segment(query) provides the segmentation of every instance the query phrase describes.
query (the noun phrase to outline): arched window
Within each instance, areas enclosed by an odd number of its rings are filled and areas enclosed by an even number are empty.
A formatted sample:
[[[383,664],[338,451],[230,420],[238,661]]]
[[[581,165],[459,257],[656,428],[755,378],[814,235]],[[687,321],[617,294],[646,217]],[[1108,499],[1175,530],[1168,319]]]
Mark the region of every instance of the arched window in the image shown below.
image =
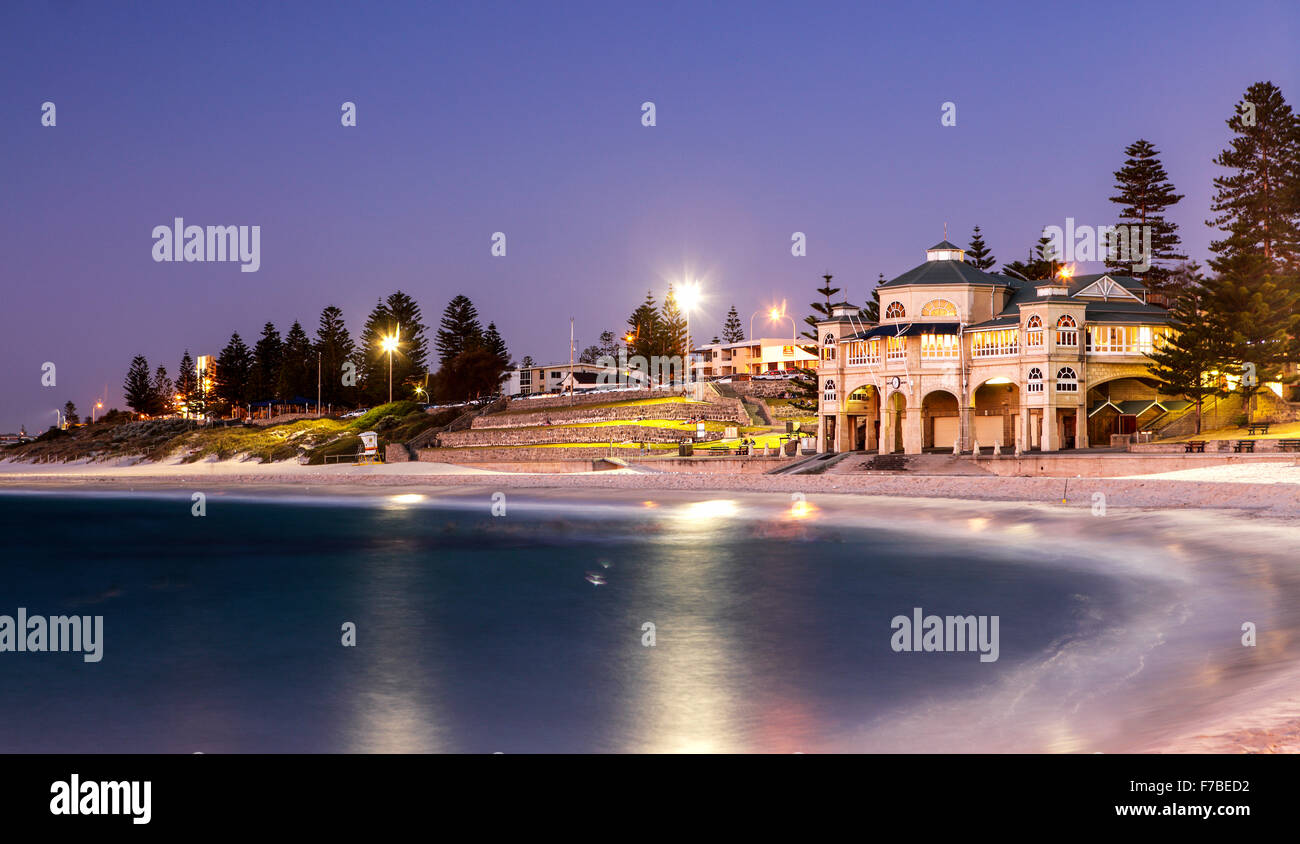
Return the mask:
[[[899,318],[904,318],[906,314],[903,306],[900,302],[894,301],[889,304],[886,309],[885,317],[890,319]]]
[[[1043,375],[1041,369],[1034,367],[1027,372],[1026,392],[1031,393],[1041,393],[1044,389]]]
[[[1062,367],[1057,374],[1057,392],[1078,392],[1078,382],[1076,372],[1070,367]]]
[[[826,402],[832,402],[836,401],[836,390],[835,383],[832,379],[828,379],[824,382],[823,391],[823,400]]]
[[[829,333],[824,336],[823,344],[828,346],[835,345],[836,341],[835,334]]]
[[[922,307],[921,317],[957,317],[957,310],[955,305],[949,301],[944,299],[935,299],[928,302]]]
[[[1026,325],[1027,335],[1026,345],[1032,347],[1042,347],[1044,340],[1043,324],[1041,318],[1035,314],[1030,317]]]
[[[1059,346],[1078,347],[1078,335],[1077,324],[1074,318],[1067,314],[1061,316],[1056,323],[1057,330],[1056,344]]]

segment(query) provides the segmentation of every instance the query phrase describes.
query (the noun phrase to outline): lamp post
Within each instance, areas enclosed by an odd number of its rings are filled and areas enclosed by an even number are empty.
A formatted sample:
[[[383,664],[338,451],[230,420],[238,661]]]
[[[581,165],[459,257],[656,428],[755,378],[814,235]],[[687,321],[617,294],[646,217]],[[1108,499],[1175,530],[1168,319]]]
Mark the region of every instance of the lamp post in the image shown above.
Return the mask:
[[[392,404],[392,379],[393,369],[392,356],[398,345],[400,334],[400,324],[395,334],[381,339],[381,349],[388,354],[389,364],[389,381],[388,402]]]
[[[679,306],[682,310],[686,320],[686,378],[688,383],[693,380],[692,348],[690,325],[690,312],[698,302],[700,295],[698,282],[684,282],[681,291],[676,297]]]
[[[96,418],[96,414],[98,409],[102,409],[102,401],[96,401],[92,407],[92,424],[94,424]]]

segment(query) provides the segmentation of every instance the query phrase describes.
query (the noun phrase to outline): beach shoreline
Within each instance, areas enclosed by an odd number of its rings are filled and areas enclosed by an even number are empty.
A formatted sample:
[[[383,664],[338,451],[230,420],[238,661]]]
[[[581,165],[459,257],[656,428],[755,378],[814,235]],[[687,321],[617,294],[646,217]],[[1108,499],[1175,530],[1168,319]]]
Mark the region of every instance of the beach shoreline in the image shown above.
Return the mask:
[[[882,498],[927,499],[944,504],[928,518],[996,522],[1024,507],[1075,520],[1095,517],[1112,508],[1116,515],[1146,510],[1153,517],[1196,518],[1195,510],[1223,521],[1241,517],[1287,531],[1300,511],[1300,484],[1291,480],[1289,467],[1279,467],[1271,482],[1257,478],[1214,480],[1154,477],[1073,479],[978,476],[833,475],[779,476],[613,470],[562,475],[495,472],[431,463],[320,467],[227,461],[192,464],[0,464],[0,493],[95,494],[206,493],[235,497],[281,497],[322,501],[408,497],[432,507],[442,503],[487,507],[493,493],[508,490],[520,493],[511,506],[581,504],[589,507],[596,492],[599,503],[611,506],[661,506],[723,496],[763,504],[754,511],[770,513],[801,496],[830,515],[868,512]],[[1280,671],[1273,682],[1173,738],[1139,749],[1145,753],[1300,753],[1300,671]]]

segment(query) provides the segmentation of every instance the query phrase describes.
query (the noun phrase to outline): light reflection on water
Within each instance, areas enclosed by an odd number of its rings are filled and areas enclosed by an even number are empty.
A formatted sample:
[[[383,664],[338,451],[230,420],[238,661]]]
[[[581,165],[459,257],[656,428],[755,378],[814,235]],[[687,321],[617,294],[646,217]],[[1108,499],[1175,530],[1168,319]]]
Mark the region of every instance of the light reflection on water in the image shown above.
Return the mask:
[[[508,517],[490,518],[487,495],[465,501],[405,493],[369,502],[266,502],[210,499],[208,518],[191,519],[186,499],[0,495],[0,528],[15,541],[0,571],[1,612],[104,614],[105,660],[91,667],[72,654],[0,654],[0,682],[13,691],[0,705],[0,751],[695,752],[1018,751],[1110,752],[1155,747],[1198,722],[1251,705],[1251,689],[1290,666],[1299,634],[1294,527],[1222,514],[1111,512],[1103,518],[1042,507],[819,496],[802,502],[782,496],[672,497],[618,502],[512,496]],[[1002,657],[982,664],[976,654],[892,653],[890,619],[917,606],[936,614],[999,615]],[[1243,621],[1259,625],[1258,647],[1240,646]],[[339,644],[344,621],[357,624],[357,648]],[[655,647],[641,645],[646,621],[656,627]]]

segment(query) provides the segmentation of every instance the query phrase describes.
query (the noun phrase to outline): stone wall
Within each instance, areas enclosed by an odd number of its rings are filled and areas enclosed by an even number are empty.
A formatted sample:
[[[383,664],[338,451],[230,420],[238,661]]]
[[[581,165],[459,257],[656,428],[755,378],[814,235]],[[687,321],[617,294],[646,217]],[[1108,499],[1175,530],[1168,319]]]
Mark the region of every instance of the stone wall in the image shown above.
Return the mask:
[[[417,451],[417,459],[421,462],[451,463],[461,465],[499,464],[522,463],[550,463],[567,460],[597,460],[611,455],[625,458],[639,455],[639,450],[616,448],[612,450],[607,446],[595,447],[562,447],[542,449],[488,448],[462,449],[436,448],[422,448]],[[592,467],[588,466],[583,471]]]
[[[793,392],[795,388],[789,379],[781,380],[767,380],[733,381],[728,385],[738,396],[751,396],[759,398],[781,398],[786,397],[786,393]]]
[[[572,397],[565,395],[543,398],[533,398],[509,399],[502,409],[508,411],[529,410],[578,406],[584,404],[595,404],[681,396],[689,396],[693,394],[693,388],[660,389],[576,394]]]
[[[411,458],[410,452],[405,444],[397,443],[388,443],[385,448],[385,462],[389,463],[410,462]]]
[[[473,430],[498,429],[595,422],[609,422],[626,420],[665,419],[688,421],[698,420],[727,422],[739,425],[749,424],[749,420],[739,399],[720,398],[710,403],[668,403],[613,407],[588,407],[576,406],[526,412],[499,413],[477,417],[472,422]]]
[[[692,435],[689,431],[633,425],[611,425],[585,428],[552,427],[546,428],[502,428],[474,429],[457,432],[444,432],[437,437],[437,445],[444,448],[516,446],[576,443],[612,443],[633,442],[674,443]],[[721,432],[707,433],[705,439],[721,439]]]

